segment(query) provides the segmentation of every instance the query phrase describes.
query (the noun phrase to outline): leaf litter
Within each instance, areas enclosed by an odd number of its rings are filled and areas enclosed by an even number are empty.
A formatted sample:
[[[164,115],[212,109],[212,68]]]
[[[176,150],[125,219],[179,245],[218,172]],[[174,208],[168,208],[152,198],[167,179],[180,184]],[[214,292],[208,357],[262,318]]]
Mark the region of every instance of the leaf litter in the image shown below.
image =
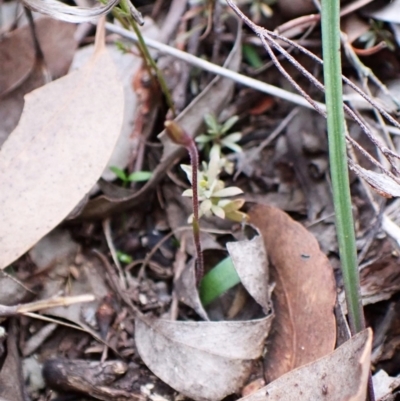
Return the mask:
[[[36,315],[47,319],[52,313],[81,325],[85,322],[92,337],[82,333],[74,337],[72,330],[66,332],[60,345],[53,347],[54,342],[60,340],[60,331],[54,323],[48,325],[37,320],[22,318],[20,345],[26,355],[31,355],[29,363],[38,357],[41,361],[49,357],[67,356],[68,359],[57,358],[59,370],[53,369],[61,379],[60,371],[68,372],[63,379],[65,383],[75,383],[76,387],[70,387],[68,391],[79,390],[100,399],[106,399],[118,397],[148,397],[152,399],[176,399],[172,389],[160,391],[157,385],[163,383],[143,367],[143,360],[148,363],[152,370],[160,372],[159,376],[172,386],[189,395],[195,392],[196,380],[204,380],[203,373],[198,377],[190,372],[193,367],[205,360],[214,362],[214,358],[225,361],[226,369],[221,368],[216,374],[212,367],[209,372],[214,373],[203,386],[209,388],[200,390],[192,398],[197,399],[215,399],[222,397],[216,377],[224,381],[225,372],[237,386],[225,387],[226,393],[232,391],[239,393],[247,381],[234,379],[229,374],[242,374],[252,381],[245,389],[253,387],[260,388],[263,374],[257,362],[246,358],[246,352],[251,356],[261,355],[260,351],[265,343],[266,329],[272,323],[272,333],[267,340],[267,352],[262,354],[261,358],[267,370],[266,377],[267,381],[273,380],[269,366],[274,365],[280,373],[288,372],[261,390],[258,396],[265,398],[265,390],[275,395],[280,394],[280,399],[303,398],[297,391],[308,391],[311,399],[344,399],[361,400],[365,395],[366,379],[369,366],[368,357],[370,339],[363,334],[354,338],[332,353],[334,345],[336,325],[333,319],[334,289],[333,271],[338,268],[337,246],[332,229],[326,235],[325,228],[332,228],[329,181],[326,158],[326,145],[317,149],[312,147],[316,142],[323,143],[323,125],[309,128],[303,125],[300,129],[296,122],[282,129],[277,140],[268,138],[269,129],[276,127],[289,110],[286,104],[274,100],[268,108],[252,113],[254,103],[240,104],[241,94],[248,90],[239,86],[235,86],[235,96],[231,97],[229,92],[233,89],[233,83],[225,80],[227,86],[214,88],[208,92],[203,90],[201,97],[196,90],[197,83],[204,89],[203,79],[206,74],[196,72],[186,83],[185,99],[193,99],[193,112],[196,119],[187,120],[189,132],[201,132],[202,114],[212,109],[225,108],[220,117],[222,122],[236,114],[239,118],[239,123],[244,129],[241,145],[244,149],[244,153],[251,155],[251,151],[262,137],[258,158],[246,171],[246,177],[238,171],[237,175],[238,183],[233,184],[245,188],[247,199],[256,199],[262,203],[266,200],[287,211],[294,213],[295,218],[302,221],[316,236],[324,253],[328,256],[333,265],[331,267],[307,232],[280,211],[269,212],[264,216],[265,205],[257,205],[250,214],[259,208],[262,218],[255,217],[256,226],[262,225],[261,236],[244,243],[243,248],[234,249],[242,243],[230,243],[232,236],[239,237],[240,228],[213,220],[207,222],[207,229],[215,232],[211,237],[209,253],[212,261],[216,255],[222,256],[220,249],[229,248],[242,283],[231,289],[218,300],[204,308],[198,295],[193,270],[193,261],[186,264],[181,278],[186,274],[188,280],[182,280],[180,289],[178,280],[170,281],[171,264],[177,244],[163,247],[162,252],[153,252],[147,257],[146,252],[153,247],[152,238],[166,238],[174,233],[183,232],[188,212],[178,203],[173,216],[161,226],[153,209],[155,199],[152,195],[160,188],[156,185],[163,179],[163,188],[172,181],[176,189],[169,197],[164,189],[157,192],[161,213],[165,210],[164,200],[168,206],[180,193],[180,177],[176,170],[166,171],[183,156],[175,149],[170,149],[169,157],[159,164],[160,152],[156,148],[160,144],[152,143],[147,148],[147,143],[160,127],[155,116],[164,113],[158,106],[148,135],[139,136],[142,152],[146,149],[145,161],[156,174],[156,179],[141,189],[119,187],[113,183],[100,182],[98,187],[105,192],[94,200],[107,200],[92,213],[86,208],[79,222],[75,221],[68,229],[85,249],[72,252],[75,256],[66,256],[67,263],[63,263],[58,260],[41,264],[34,255],[35,247],[30,253],[14,263],[1,280],[0,284],[1,288],[8,285],[11,281],[16,285],[11,291],[11,305],[22,301],[26,306],[29,300],[44,297],[43,303],[57,292],[64,294],[75,294],[89,291],[96,295],[96,303],[89,304],[48,310]],[[396,299],[391,297],[398,292],[398,288],[396,273],[397,249],[390,237],[385,237],[385,232],[379,231],[379,217],[376,209],[371,211],[370,199],[377,200],[376,195],[366,196],[365,188],[360,186],[360,181],[353,177],[352,186],[354,210],[356,218],[364,300],[370,304],[366,307],[368,320],[374,328],[377,337],[374,342],[373,365],[386,370],[393,378],[399,371],[393,366],[397,347],[396,333],[398,320],[395,313],[398,309]],[[192,33],[187,43],[188,51],[194,54],[200,54],[209,47],[213,47],[213,61],[220,50],[226,56],[225,42],[234,42],[233,37],[238,41],[235,29],[229,29],[220,37],[222,24],[215,19],[215,25],[208,34],[211,38],[198,42],[200,34]],[[123,376],[125,383],[121,388],[117,383],[92,381],[86,372],[93,372],[106,366],[99,362],[94,366],[87,360],[81,363],[78,358],[88,358],[89,353],[91,358],[104,360],[125,357],[130,366]],[[106,214],[113,214],[111,237],[107,239],[107,246],[117,250],[117,258],[121,257],[122,274],[117,278],[108,262],[108,251],[103,238],[99,235],[97,223],[87,221],[83,223],[84,217],[90,216],[103,219]],[[362,159],[358,171],[381,193],[397,195],[397,182],[372,170]],[[29,72],[31,67],[30,61],[14,78],[6,83],[11,85],[5,98],[20,93],[29,92],[29,79],[37,75],[37,82],[33,85],[40,85],[44,82],[40,70]],[[246,327],[245,333],[257,332],[252,325],[262,327],[261,337],[253,344],[254,348],[249,350],[247,342],[243,347],[240,328]],[[396,389],[387,383],[397,383],[381,374],[374,379],[382,384],[386,383],[379,395],[383,399],[394,399],[395,395],[389,393]],[[252,253],[246,254],[252,246],[256,252],[263,250],[257,245],[257,241],[263,242],[263,230],[270,241],[267,250],[259,260],[266,259],[261,263],[254,262]],[[190,248],[184,236],[175,235],[181,241],[179,254],[174,255],[182,267],[185,263],[185,258],[191,255]],[[178,28],[177,47],[182,46],[180,36],[181,30],[190,29],[203,18],[200,14],[192,21],[188,12],[185,22]],[[186,301],[195,301],[191,305],[195,312],[181,304],[169,307],[170,293],[171,289],[178,295],[176,300],[186,297]],[[232,337],[232,344],[239,344],[232,354],[229,346],[224,342],[221,347],[215,345],[220,333]],[[86,246],[100,248],[105,256],[95,261],[88,257]],[[349,384],[340,392],[331,388],[329,382],[332,377],[337,382],[348,380]],[[137,319],[137,337],[149,335],[155,342],[149,345],[147,337],[134,343],[134,315]],[[179,364],[164,364],[163,351],[173,362],[174,358],[183,359],[189,368]],[[267,314],[272,306],[276,317],[271,323],[267,318],[260,319],[261,308]],[[40,387],[28,386],[29,390],[35,400],[44,396]],[[276,83],[276,74],[270,69],[267,74],[258,75],[261,81],[266,79]],[[187,372],[194,385],[188,390],[180,375]],[[391,205],[390,219],[395,222],[397,218],[396,200]],[[351,357],[346,356],[338,362],[337,354],[341,354],[343,348],[349,349]],[[147,270],[143,265],[137,275],[135,266],[140,266],[141,257],[152,268]],[[313,123],[312,113],[301,113],[302,118],[308,123]],[[236,66],[231,67],[239,70],[240,46],[236,46]],[[177,75],[174,86],[182,88],[185,80]],[[158,361],[152,353],[155,344],[161,347]],[[317,345],[315,352],[308,345],[302,349],[305,339]],[[114,286],[112,276],[116,280],[126,280],[125,286]],[[279,0],[278,8],[273,7],[274,14],[285,7],[283,1]],[[242,60],[240,68],[252,71],[246,60]],[[89,192],[101,173],[82,192]],[[47,233],[41,233],[25,250],[35,243]],[[117,302],[111,301],[108,292],[110,287]],[[137,351],[141,344],[144,356],[142,361]],[[276,338],[277,327],[281,330],[283,339]],[[30,370],[40,370],[40,363],[36,362]],[[166,320],[167,316],[178,316],[180,320]],[[22,380],[16,374],[14,377],[23,389]],[[319,303],[325,315],[313,307]],[[118,212],[127,211],[132,205],[136,206],[123,216]],[[284,280],[279,280],[278,272],[284,272]],[[361,353],[365,356],[363,365],[359,363]],[[310,373],[310,366],[318,370],[317,374]],[[202,334],[208,334],[211,339],[203,340]],[[251,14],[255,9],[243,5]],[[252,305],[257,303],[258,307],[255,315]],[[336,376],[339,367],[344,377]],[[322,377],[325,368],[329,371],[326,377]],[[326,289],[326,297],[321,296],[322,289]],[[237,369],[235,373],[230,370],[232,364]],[[66,213],[53,226],[64,220]],[[196,41],[201,44],[200,48],[193,45]],[[250,312],[248,321],[246,314],[236,312]],[[198,357],[190,361],[192,353]],[[28,375],[26,380],[37,380]],[[154,8],[154,17],[160,11]],[[229,306],[224,309],[218,309],[221,305]],[[287,391],[291,389],[296,390],[289,395]],[[93,9],[83,17],[93,14]],[[178,24],[179,19],[175,17],[174,24]],[[169,145],[165,143],[164,149],[165,153]],[[147,315],[140,315],[138,308]],[[171,63],[170,68],[175,69],[176,65]],[[141,165],[141,153],[137,166]],[[121,168],[127,164],[121,160]],[[200,315],[205,321],[197,321]],[[26,357],[23,365],[29,365]],[[221,348],[220,355],[214,351]],[[237,160],[234,155],[229,155],[233,160]],[[144,377],[137,372],[144,371]],[[250,98],[255,94],[250,90]],[[267,216],[269,224],[264,224]],[[151,231],[156,227],[156,235]],[[107,269],[103,278],[103,268]],[[367,346],[363,350],[361,342]],[[269,273],[266,260],[269,260]],[[301,8],[296,14],[304,12]],[[0,340],[0,350],[2,344],[7,345]],[[318,202],[314,199],[317,192]],[[222,47],[219,38],[223,38]],[[272,291],[272,303],[269,297]],[[80,377],[75,374],[82,371]],[[6,395],[0,391],[0,397]],[[14,117],[15,124],[19,117]],[[308,331],[310,338],[305,338]],[[59,245],[65,241],[60,239]],[[312,311],[307,315],[304,311]],[[106,337],[106,345],[102,343]],[[277,359],[280,352],[281,360]],[[389,304],[389,310],[384,309]],[[131,172],[130,165],[127,173]],[[78,183],[84,182],[79,178]],[[129,258],[134,259],[130,264]],[[198,98],[203,102],[196,102]],[[141,125],[141,121],[134,129]],[[207,327],[206,331],[200,328]],[[343,336],[337,340],[342,341]],[[28,336],[30,341],[25,341]]]
[[[227,250],[232,253],[233,262],[250,294],[254,296],[268,315],[264,318],[246,321],[223,321],[189,322],[139,317],[136,319],[135,336],[138,352],[148,367],[165,382],[178,391],[195,400],[218,400],[241,389],[250,374],[254,360],[261,357],[265,339],[268,334],[273,315],[269,313],[268,285],[267,262],[260,237],[256,237],[249,242],[231,243]],[[198,299],[193,270],[192,271],[192,287],[187,292]],[[202,305],[198,300],[194,300],[192,305]],[[200,310],[200,314],[204,317],[204,310]]]

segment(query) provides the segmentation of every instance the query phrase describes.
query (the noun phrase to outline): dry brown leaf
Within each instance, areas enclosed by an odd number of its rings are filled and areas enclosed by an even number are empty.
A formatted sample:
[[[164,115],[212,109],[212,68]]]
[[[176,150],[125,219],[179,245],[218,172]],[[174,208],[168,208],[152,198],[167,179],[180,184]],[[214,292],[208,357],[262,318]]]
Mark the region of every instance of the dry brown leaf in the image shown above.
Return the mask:
[[[268,262],[262,236],[257,236],[250,240],[247,240],[227,243],[227,247],[233,263],[243,285],[252,297],[256,300],[258,304],[262,306],[264,313],[268,314],[271,308],[270,301],[270,292],[268,288],[269,281],[268,266]]]
[[[400,0],[393,0],[386,3],[375,2],[362,10],[362,15],[379,20],[396,24],[400,23]]]
[[[98,259],[79,252],[79,245],[73,241],[68,231],[57,228],[40,240],[29,252],[31,260],[42,273],[42,287],[36,298],[43,301],[49,300],[65,291],[65,280],[69,277],[68,295],[80,297],[84,294],[93,294],[93,298],[90,303],[80,304],[76,303],[68,306],[58,305],[54,306],[48,305],[46,309],[46,314],[68,320],[92,333],[97,324],[94,318],[103,298],[108,294],[109,290],[101,273],[103,269]]]
[[[14,31],[5,37],[0,43],[0,89],[0,147],[17,125],[24,107],[24,95],[43,85],[45,79],[41,65],[35,64],[34,48],[31,34],[27,26]],[[35,21],[37,37],[44,55],[47,70],[53,79],[58,78],[66,74],[70,65],[77,43],[74,38],[75,25],[47,18],[41,18]]]
[[[64,21],[78,23],[87,21],[91,21],[99,17],[108,13],[113,7],[119,3],[119,0],[110,0],[105,4],[101,4],[90,7],[71,6],[56,0],[24,0],[23,2],[25,6],[37,12],[51,16],[52,18]]]
[[[176,279],[176,281],[174,284],[174,289],[179,301],[187,305],[193,309],[203,320],[210,320],[201,302],[199,294],[197,290],[197,286],[195,272],[195,259],[193,258],[186,266],[181,273]]]
[[[302,15],[310,14],[316,11],[315,3],[311,0],[300,0],[296,1],[286,0],[278,0],[277,3],[279,8],[283,15],[287,17],[292,17]]]
[[[136,344],[140,355],[148,367],[162,380],[178,391],[189,397],[199,401],[220,400],[226,396],[239,390],[244,384],[251,370],[252,360],[260,357],[264,347],[264,341],[269,329],[272,320],[270,316],[262,319],[243,322],[193,322],[173,321],[144,318],[136,318],[135,333]]]
[[[137,115],[140,108],[140,98],[134,90],[132,83],[140,68],[143,68],[143,61],[140,55],[127,52],[121,52],[114,43],[107,44],[107,50],[110,54],[117,69],[118,75],[124,87],[124,97],[125,101],[124,110],[124,119],[120,135],[111,157],[101,177],[108,182],[116,179],[115,173],[110,170],[111,165],[123,170],[127,167],[129,161],[138,150],[139,144],[145,139],[140,135],[133,135],[134,127],[137,120]],[[85,65],[92,55],[94,45],[90,45],[78,49],[74,55],[70,70],[75,70],[80,68]],[[142,34],[149,38],[154,39],[159,37],[159,29],[153,20],[146,18],[145,24],[141,30]],[[157,105],[156,100],[153,104]]]
[[[375,172],[364,168],[350,161],[349,166],[358,176],[366,181],[371,187],[375,191],[380,195],[387,198],[396,197],[400,197],[400,184],[390,177],[385,174]]]
[[[28,77],[34,66],[35,60],[35,51],[31,31],[28,25],[11,32],[4,37],[0,43],[0,58],[2,61],[0,64],[0,95],[2,96],[14,89],[24,81]],[[42,18],[35,21],[35,26],[37,37],[44,55],[46,65],[49,70],[52,77],[59,77],[67,72],[70,63],[77,44],[73,36],[76,29],[75,25],[47,18]]]
[[[28,77],[34,66],[35,53],[32,41],[32,36],[28,26],[17,30],[6,36],[0,43],[0,58],[2,61],[0,64],[0,94],[2,97],[3,95],[19,85]]]
[[[400,387],[400,378],[396,377],[392,377],[387,374],[384,370],[380,370],[374,374],[372,378],[374,389],[375,396],[376,400],[381,401],[385,400],[385,399],[390,397],[394,391]]]
[[[301,400],[312,401],[365,401],[366,397],[367,385],[370,368],[370,359],[372,340],[372,329],[366,329],[349,340],[332,353],[314,362],[288,373],[254,393],[246,397],[240,399],[240,401],[297,401]]]
[[[316,240],[304,227],[290,218],[287,214],[280,210],[266,205],[258,205],[249,210],[250,223],[257,227],[263,236],[265,247],[270,264],[270,273],[276,284],[272,298],[276,317],[273,322],[269,339],[269,345],[265,363],[266,381],[270,382],[293,369],[313,361],[329,353],[334,349],[336,334],[335,318],[333,313],[336,297],[335,282],[332,269],[326,256],[322,253]]]
[[[362,35],[366,33],[370,29],[370,25],[363,19],[359,17],[357,13],[353,13],[346,16],[341,19],[341,28],[343,32],[347,35],[347,39],[349,43],[352,43],[358,39]]]
[[[123,89],[117,77],[114,65],[105,48],[104,29],[98,29],[97,47],[92,59],[84,68],[34,91],[26,96],[26,103],[20,123],[4,144],[0,152],[0,268],[4,268],[20,256],[68,215],[71,211],[88,192],[100,176],[110,157],[120,132],[123,116]]]

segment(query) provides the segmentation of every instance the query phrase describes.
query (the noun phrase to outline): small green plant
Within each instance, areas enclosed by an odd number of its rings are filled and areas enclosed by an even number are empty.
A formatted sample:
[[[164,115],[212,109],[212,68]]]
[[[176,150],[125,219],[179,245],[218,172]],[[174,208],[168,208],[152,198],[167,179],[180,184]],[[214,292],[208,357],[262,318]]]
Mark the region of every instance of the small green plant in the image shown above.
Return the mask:
[[[365,49],[371,48],[381,41],[382,41],[386,44],[387,48],[394,52],[395,46],[393,42],[393,36],[391,32],[384,27],[384,22],[378,20],[370,19],[370,29],[365,33],[359,37],[359,41],[364,44]]]
[[[121,251],[118,251],[116,252],[118,260],[122,263],[127,264],[131,263],[133,260],[131,256]]]
[[[255,46],[247,44],[243,44],[245,45],[242,45],[242,50],[243,56],[244,58],[251,67],[255,69],[261,68],[264,64],[255,47]]]
[[[203,278],[200,285],[199,293],[203,306],[207,306],[217,298],[236,285],[240,283],[240,279],[234,267],[231,257],[226,257],[209,271]]]
[[[129,174],[115,166],[111,166],[110,169],[122,182],[123,183],[123,187],[127,187],[130,183],[135,182],[139,182],[148,181],[152,176],[152,172],[146,171],[139,171]]]
[[[228,131],[232,128],[239,118],[236,116],[229,118],[226,122],[222,124],[218,123],[216,117],[212,114],[207,114],[204,118],[207,128],[207,132],[200,135],[195,139],[198,144],[200,150],[204,149],[208,145],[220,145],[221,149],[225,147],[235,152],[241,152],[242,148],[236,143],[242,138],[242,134],[238,132],[231,133],[227,135]]]
[[[236,2],[240,5],[250,5],[250,14],[252,19],[255,23],[259,23],[261,21],[262,17],[269,18],[273,15],[273,11],[270,6],[276,3],[278,0],[240,0]]]

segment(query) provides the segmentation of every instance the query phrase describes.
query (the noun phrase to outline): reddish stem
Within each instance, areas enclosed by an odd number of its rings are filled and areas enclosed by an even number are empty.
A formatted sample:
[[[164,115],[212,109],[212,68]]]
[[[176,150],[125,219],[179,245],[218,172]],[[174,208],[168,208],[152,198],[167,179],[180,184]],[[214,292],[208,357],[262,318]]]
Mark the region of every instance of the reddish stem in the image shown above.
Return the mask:
[[[176,143],[185,147],[189,153],[192,170],[192,187],[193,195],[192,199],[193,213],[193,218],[192,227],[197,259],[195,274],[196,274],[196,282],[198,286],[204,273],[204,262],[200,239],[199,212],[198,179],[199,158],[196,145],[193,139],[174,121],[166,121],[165,123],[166,131],[171,140]]]
[[[186,147],[190,156],[190,158],[192,169],[192,187],[193,195],[192,199],[193,211],[193,221],[192,223],[194,240],[196,251],[197,256],[196,271],[196,282],[198,286],[204,273],[204,264],[203,255],[201,247],[200,235],[199,218],[199,207],[198,184],[198,176],[199,158],[197,149],[195,143],[191,137],[191,142],[189,146]]]

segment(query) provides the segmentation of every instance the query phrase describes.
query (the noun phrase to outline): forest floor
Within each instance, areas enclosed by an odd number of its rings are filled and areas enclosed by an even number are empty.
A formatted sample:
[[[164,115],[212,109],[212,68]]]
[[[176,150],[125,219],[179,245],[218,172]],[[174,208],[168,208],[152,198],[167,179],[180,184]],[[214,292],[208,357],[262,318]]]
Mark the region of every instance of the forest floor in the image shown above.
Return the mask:
[[[47,15],[26,12],[18,1],[0,1],[0,270],[0,401],[61,400],[227,400],[364,400],[370,371],[377,400],[400,400],[400,213],[397,159],[381,150],[400,154],[400,129],[344,83],[345,102],[355,111],[363,126],[348,118],[350,178],[362,297],[367,329],[352,338],[348,327],[332,197],[323,93],[314,84],[312,77],[323,83],[322,65],[301,50],[300,46],[322,58],[318,1],[236,0],[239,9],[255,24],[266,29],[263,41],[256,34],[254,25],[244,23],[225,1],[157,0],[133,1],[145,20],[140,30],[157,65],[156,70],[119,22],[126,18],[108,14],[106,27],[87,22],[71,23],[51,18],[56,12],[43,2]],[[358,0],[342,3],[342,73],[380,107],[380,111],[397,119],[400,105],[400,1]],[[199,156],[198,175],[199,233],[205,276],[199,261],[199,247],[193,233],[193,167],[187,150],[170,140],[175,128],[179,141],[196,145]],[[319,114],[292,86],[298,84],[321,109]],[[165,129],[166,120],[176,124]]]

